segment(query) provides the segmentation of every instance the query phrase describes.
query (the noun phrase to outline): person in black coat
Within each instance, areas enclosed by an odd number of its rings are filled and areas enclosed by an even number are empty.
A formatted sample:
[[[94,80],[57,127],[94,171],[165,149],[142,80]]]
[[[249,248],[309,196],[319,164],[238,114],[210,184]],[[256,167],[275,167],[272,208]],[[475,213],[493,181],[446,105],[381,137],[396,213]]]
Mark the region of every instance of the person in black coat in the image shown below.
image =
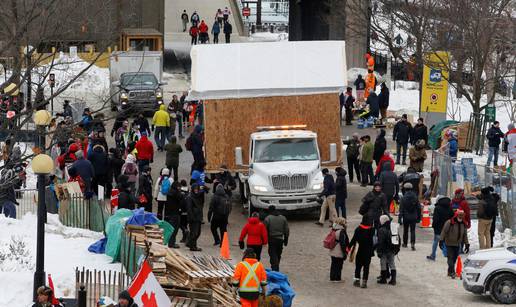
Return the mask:
[[[396,285],[396,270],[395,259],[396,252],[392,243],[391,220],[388,215],[382,215],[380,218],[380,226],[377,233],[378,242],[376,248],[377,254],[380,259],[381,269],[381,273],[380,278],[378,281],[379,284],[386,284],[388,276],[390,275],[391,279],[388,283],[392,285]]]
[[[211,224],[210,228],[214,239],[214,246],[221,245],[221,241],[227,229],[229,215],[231,212],[231,201],[226,193],[223,184],[218,184],[214,195],[211,200],[208,212],[208,220]]]
[[[424,140],[426,145],[427,143],[428,145],[428,131],[427,127],[424,123],[424,122],[423,118],[419,118],[416,125],[413,128],[413,130],[411,140],[411,144],[414,145],[416,144],[418,140]]]
[[[118,179],[121,174],[121,170],[123,165],[126,161],[122,159],[119,149],[115,148],[111,148],[110,147],[108,156],[110,167],[110,173],[113,175],[108,178],[108,181],[112,182],[113,180],[117,183],[118,183]]]
[[[397,175],[391,170],[391,162],[387,160],[382,166],[382,170],[379,177],[379,181],[382,187],[382,191],[386,197],[386,207],[384,208],[384,212],[389,212],[389,208],[392,201],[394,199],[398,200],[399,188],[399,183]]]
[[[191,187],[191,192],[187,198],[187,210],[189,231],[188,242],[186,246],[190,248],[191,251],[202,251],[202,249],[197,247],[197,241],[200,236],[201,232],[201,227],[203,215],[203,209],[204,195],[200,188],[198,184],[194,183]]]
[[[411,183],[412,187],[412,189],[419,197],[419,185],[421,178],[420,176],[413,167],[408,167],[406,172],[403,173],[399,176],[398,181],[401,185],[402,189],[401,187],[402,194],[405,194],[406,190],[405,191],[404,184],[407,183]]]
[[[349,245],[351,249],[354,249],[356,244],[358,243],[358,251],[356,252],[355,263],[355,274],[354,281],[353,285],[356,287],[367,288],[367,283],[369,272],[369,268],[371,260],[374,254],[373,239],[374,233],[374,229],[371,222],[370,224],[370,219],[364,216],[360,225],[355,229],[354,234],[351,240]]]
[[[232,25],[228,22],[230,21],[225,21],[223,28],[223,31],[225,35],[225,41],[228,45],[230,43],[230,39],[232,32]]]
[[[374,90],[371,89],[368,97],[365,103],[369,105],[369,115],[375,118],[379,118],[379,114],[380,110],[379,106],[378,97],[374,91]]]
[[[379,218],[382,214],[386,214],[389,212],[383,212],[386,205],[387,200],[385,195],[382,191],[382,188],[380,182],[375,182],[372,191],[368,192],[363,198],[361,207],[359,208],[359,212],[364,218],[368,219],[368,225],[374,225],[376,229],[379,225]]]
[[[375,160],[376,164],[377,166],[379,162],[385,151],[387,147],[386,139],[385,138],[386,132],[384,129],[380,129],[377,137],[375,141],[374,148],[373,159]]]
[[[106,154],[105,148],[101,145],[94,145],[91,153],[89,153],[88,158],[92,165],[94,170],[95,176],[93,177],[92,184],[93,191],[98,195],[98,186],[100,185],[104,187],[106,192],[108,192],[107,188],[108,180],[109,182],[108,176],[111,166],[109,162],[107,152]]]
[[[151,168],[146,164],[143,168],[141,173],[139,177],[138,186],[138,196],[144,195],[146,200],[147,201],[143,203],[139,203],[139,207],[144,207],[146,212],[152,212],[153,188],[153,181],[151,175]]]
[[[179,244],[176,244],[176,237],[180,227],[181,211],[185,206],[185,199],[181,191],[179,182],[173,182],[167,195],[167,199],[164,211],[165,219],[167,222],[171,224],[174,230],[169,241],[168,246],[172,248],[179,248]]]
[[[432,227],[434,231],[434,238],[432,246],[432,250],[431,255],[427,256],[426,259],[434,261],[436,258],[436,253],[439,242],[441,240],[440,235],[443,227],[446,221],[453,217],[453,211],[451,208],[451,199],[447,197],[439,197],[436,202],[435,207],[432,218]]]
[[[144,116],[143,114],[139,114],[138,116],[139,117],[135,119],[133,125],[137,125],[139,127],[140,133],[142,133],[146,132],[149,137],[151,136],[151,132],[152,132],[148,121]]]
[[[486,135],[486,137],[488,140],[489,151],[488,154],[487,166],[490,166],[491,161],[493,160],[493,165],[495,168],[498,164],[498,160],[499,148],[501,141],[504,137],[503,133],[499,127],[499,122],[495,121],[488,131]],[[494,155],[494,160],[493,158]]]
[[[347,184],[346,177],[347,173],[342,167],[338,167],[335,169],[337,177],[335,183],[335,189],[336,201],[335,208],[336,206],[337,215],[339,215],[339,207],[340,209],[340,217],[346,218],[346,210],[347,188]]]
[[[416,224],[420,222],[421,218],[421,210],[418,197],[416,193],[412,189],[412,183],[406,183],[402,186],[405,190],[405,193],[400,201],[400,211],[398,219],[398,222],[402,225],[404,230],[403,235],[403,247],[407,247],[408,233],[410,228],[411,236],[410,240],[411,242],[411,248],[414,252],[415,248],[415,242],[416,238],[415,229]]]
[[[129,183],[128,182],[128,176],[124,175],[119,175],[118,180],[117,189],[119,190],[118,201],[118,209],[127,209],[131,210],[135,209],[135,205],[137,201],[136,197],[131,193],[131,187]]]
[[[344,96],[344,101],[345,115],[346,125],[352,125],[353,115],[353,110],[355,99],[352,94],[352,89],[351,87],[347,87],[346,93],[342,96]]]
[[[335,209],[335,182],[333,176],[329,172],[328,168],[323,168],[322,173],[324,178],[323,181],[323,190],[319,196],[319,197],[324,198],[321,208],[319,221],[315,222],[316,225],[323,226],[324,224],[327,210],[329,210],[329,219],[331,224],[336,216],[337,218],[337,213]]]
[[[378,96],[378,102],[380,110],[381,115],[381,119],[383,120],[387,118],[387,110],[389,106],[389,90],[384,82],[381,85],[381,90],[379,95]]]
[[[393,141],[396,141],[397,151],[396,164],[400,164],[400,159],[402,155],[402,164],[406,166],[406,160],[408,144],[410,140],[412,133],[412,125],[408,122],[408,118],[407,114],[403,114],[402,119],[398,121],[394,127],[393,132]],[[403,153],[401,152],[403,149]]]

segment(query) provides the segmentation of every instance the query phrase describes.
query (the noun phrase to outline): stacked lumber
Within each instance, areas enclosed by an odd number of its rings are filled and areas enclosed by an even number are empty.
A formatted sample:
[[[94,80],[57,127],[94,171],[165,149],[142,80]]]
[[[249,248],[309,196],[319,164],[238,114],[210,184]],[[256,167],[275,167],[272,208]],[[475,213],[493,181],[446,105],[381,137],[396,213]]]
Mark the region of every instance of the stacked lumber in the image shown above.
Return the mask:
[[[159,282],[167,282],[166,272],[167,274],[167,269],[165,261],[167,252],[165,247],[162,245],[163,241],[163,230],[157,225],[147,225],[143,226],[133,225],[126,225],[126,231],[131,236],[131,240],[135,242],[136,245],[148,250],[148,261],[153,270],[153,272]]]
[[[212,289],[213,297],[217,304],[223,306],[239,306],[238,300],[229,283],[229,281],[233,273],[234,269],[229,263],[220,259],[205,255],[201,256],[194,256],[188,257],[182,254],[180,251],[168,248],[166,257],[167,275],[169,280],[176,286],[185,287],[207,289]]]

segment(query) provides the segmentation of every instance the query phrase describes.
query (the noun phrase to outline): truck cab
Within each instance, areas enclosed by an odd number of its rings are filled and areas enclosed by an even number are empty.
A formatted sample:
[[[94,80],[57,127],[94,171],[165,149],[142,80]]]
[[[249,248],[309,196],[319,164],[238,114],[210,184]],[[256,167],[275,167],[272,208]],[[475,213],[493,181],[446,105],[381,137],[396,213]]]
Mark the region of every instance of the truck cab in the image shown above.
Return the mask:
[[[323,189],[323,177],[321,171],[321,161],[316,132],[304,130],[289,130],[278,127],[262,127],[261,131],[255,132],[250,135],[249,159],[248,174],[239,178],[245,182],[246,198],[251,212],[257,209],[265,209],[272,205],[281,210],[296,210],[313,209],[321,206],[316,200]],[[242,151],[238,146],[235,150],[237,162],[241,164]],[[330,149],[333,153],[332,157],[336,157],[336,144],[331,144]]]

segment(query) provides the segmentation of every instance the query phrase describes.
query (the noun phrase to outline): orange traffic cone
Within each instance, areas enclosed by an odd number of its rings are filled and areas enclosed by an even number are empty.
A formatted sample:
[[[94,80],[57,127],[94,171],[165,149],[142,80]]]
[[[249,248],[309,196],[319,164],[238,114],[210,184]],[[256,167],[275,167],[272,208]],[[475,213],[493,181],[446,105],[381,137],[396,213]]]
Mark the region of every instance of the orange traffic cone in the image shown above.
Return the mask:
[[[431,220],[430,215],[428,202],[426,200],[423,205],[423,207],[421,223],[420,227],[423,228],[430,228],[431,226]]]
[[[457,259],[456,268],[456,276],[460,278],[462,273],[462,261],[460,255],[459,255]]]
[[[231,259],[230,254],[229,241],[227,232],[224,232],[222,243],[220,250],[220,256],[225,259],[228,260],[230,260]]]

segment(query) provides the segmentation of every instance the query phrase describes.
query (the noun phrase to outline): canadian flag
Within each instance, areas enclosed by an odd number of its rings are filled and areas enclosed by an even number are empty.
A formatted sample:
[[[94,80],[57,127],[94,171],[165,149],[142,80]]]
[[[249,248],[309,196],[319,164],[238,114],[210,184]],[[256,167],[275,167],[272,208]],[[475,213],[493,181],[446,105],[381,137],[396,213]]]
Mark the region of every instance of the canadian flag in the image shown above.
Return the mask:
[[[135,303],[139,306],[148,307],[171,307],[171,301],[161,286],[152,272],[152,268],[147,261],[144,261],[139,271],[135,277],[128,290]]]

